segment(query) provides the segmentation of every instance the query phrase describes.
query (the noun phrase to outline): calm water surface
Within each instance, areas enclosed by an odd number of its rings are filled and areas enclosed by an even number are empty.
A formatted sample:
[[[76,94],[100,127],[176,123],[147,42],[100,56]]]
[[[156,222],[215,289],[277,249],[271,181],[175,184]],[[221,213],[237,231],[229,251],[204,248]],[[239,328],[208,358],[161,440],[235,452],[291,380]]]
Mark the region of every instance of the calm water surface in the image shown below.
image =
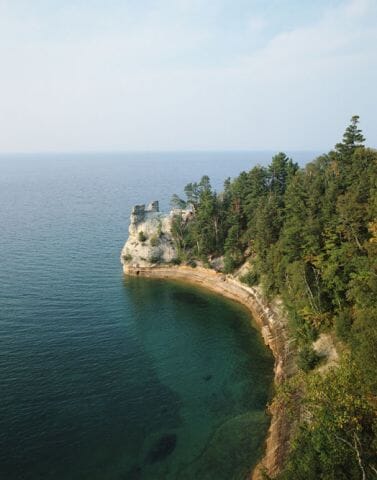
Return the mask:
[[[0,470],[0,479],[108,480],[205,479],[225,480],[242,478],[261,452],[268,422],[264,410],[271,386],[273,360],[250,325],[247,312],[236,304],[202,290],[173,282],[124,278],[119,263],[120,250],[127,236],[129,213],[133,204],[159,199],[165,209],[172,193],[180,193],[186,183],[209,174],[216,189],[221,189],[223,179],[270,159],[270,153],[191,154],[64,155],[0,156]],[[309,159],[302,155],[297,160]]]

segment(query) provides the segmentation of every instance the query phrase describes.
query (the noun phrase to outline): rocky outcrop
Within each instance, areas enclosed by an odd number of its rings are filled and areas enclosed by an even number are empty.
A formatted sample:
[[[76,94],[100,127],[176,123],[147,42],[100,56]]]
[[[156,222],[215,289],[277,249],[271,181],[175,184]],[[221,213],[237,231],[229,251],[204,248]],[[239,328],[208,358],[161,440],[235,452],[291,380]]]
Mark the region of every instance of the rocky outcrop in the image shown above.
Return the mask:
[[[144,260],[154,255],[154,247],[148,244],[140,246],[140,241],[138,237],[140,230],[149,235],[155,235],[156,229],[156,219],[163,224],[165,239],[173,249],[171,234],[171,221],[173,214],[158,217],[155,212],[138,207],[137,212],[133,211],[131,218],[130,237],[122,251],[121,260],[125,274],[157,278],[164,278],[175,279],[196,284],[241,303],[247,307],[251,313],[254,322],[260,330],[265,343],[271,349],[275,359],[274,373],[275,384],[278,385],[295,372],[294,346],[288,334],[287,320],[281,304],[277,301],[267,302],[258,287],[250,287],[240,282],[237,276],[227,275],[205,268],[166,264],[175,258],[176,252],[172,250],[167,255],[162,248],[161,257],[163,261],[153,263]],[[261,480],[263,470],[272,477],[278,473],[288,452],[291,429],[285,413],[272,402],[270,409],[271,421],[267,440],[265,455],[250,477],[254,480]],[[187,211],[181,211],[180,215],[188,215]]]
[[[159,204],[157,200],[146,207],[143,205],[136,205],[133,209],[131,214],[128,239],[121,253],[121,260],[123,264],[127,264],[133,267],[146,266],[162,262],[167,263],[176,257],[176,251],[170,234],[173,217],[170,215],[164,215],[159,212]]]
[[[131,268],[145,267],[153,265],[171,263],[177,258],[177,253],[171,233],[172,225],[175,217],[178,216],[187,220],[192,214],[191,209],[174,209],[169,214],[164,214],[159,211],[159,201],[153,201],[146,207],[143,205],[136,205],[133,209],[131,214],[128,239],[121,252],[121,260],[122,264]]]

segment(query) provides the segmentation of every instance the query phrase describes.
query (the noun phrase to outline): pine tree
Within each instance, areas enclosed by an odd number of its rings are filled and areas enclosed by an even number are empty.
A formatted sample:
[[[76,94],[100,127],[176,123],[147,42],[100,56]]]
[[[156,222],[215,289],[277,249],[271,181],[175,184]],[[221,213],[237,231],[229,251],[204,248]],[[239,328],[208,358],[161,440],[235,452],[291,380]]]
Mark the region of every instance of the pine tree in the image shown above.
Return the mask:
[[[362,133],[362,130],[358,128],[359,119],[359,115],[352,116],[350,125],[346,129],[343,136],[343,141],[335,146],[336,150],[341,154],[350,155],[354,152],[356,148],[363,146],[365,139]]]

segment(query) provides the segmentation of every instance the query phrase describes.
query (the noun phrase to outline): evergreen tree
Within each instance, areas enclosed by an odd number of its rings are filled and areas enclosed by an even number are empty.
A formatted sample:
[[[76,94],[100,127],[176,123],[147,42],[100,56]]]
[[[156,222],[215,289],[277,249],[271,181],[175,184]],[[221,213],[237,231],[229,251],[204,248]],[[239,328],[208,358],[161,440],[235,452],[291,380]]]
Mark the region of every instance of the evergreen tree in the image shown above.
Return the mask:
[[[351,119],[350,125],[347,127],[343,136],[343,140],[341,143],[337,143],[335,149],[342,155],[350,156],[354,152],[356,148],[363,146],[365,139],[362,133],[362,130],[358,128],[359,119],[359,115],[353,115]]]
[[[232,180],[226,179],[223,193],[218,195],[212,190],[208,176],[185,187],[187,202],[194,206],[195,212],[192,221],[174,223],[173,234],[184,257],[207,261],[211,255],[224,255],[224,270],[230,273],[247,258],[252,264],[250,272],[268,297],[280,296],[289,315],[291,330],[299,350],[298,360],[301,370],[287,387],[293,389],[283,397],[300,403],[301,420],[292,443],[289,458],[279,479],[321,479],[333,480],[374,479],[377,473],[377,192],[377,151],[363,147],[364,137],[358,126],[359,116],[354,116],[335,150],[321,156],[301,169],[283,153],[276,154],[268,168],[258,166]],[[311,343],[322,331],[337,337],[342,343],[341,351],[346,352],[339,368],[330,371],[324,376],[310,370],[316,366],[318,360]],[[178,196],[174,204],[182,204]]]

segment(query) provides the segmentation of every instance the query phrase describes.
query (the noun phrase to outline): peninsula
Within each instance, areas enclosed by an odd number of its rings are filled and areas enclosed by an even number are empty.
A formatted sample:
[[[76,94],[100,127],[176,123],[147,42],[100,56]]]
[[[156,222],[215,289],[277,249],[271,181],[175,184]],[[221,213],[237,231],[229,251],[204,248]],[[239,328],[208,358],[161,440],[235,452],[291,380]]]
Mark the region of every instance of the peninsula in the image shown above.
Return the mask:
[[[359,117],[354,116],[339,143],[328,153],[301,168],[283,153],[276,154],[269,167],[257,166],[224,183],[224,190],[219,194],[213,190],[208,177],[185,186],[185,199],[173,194],[173,210],[167,214],[160,213],[158,202],[134,207],[127,241],[121,253],[124,274],[177,279],[197,284],[240,302],[248,308],[266,343],[274,353],[276,394],[270,407],[271,421],[264,456],[251,474],[253,479],[262,478],[264,473],[274,479],[373,479],[377,473],[377,385],[376,381],[377,351],[376,321],[377,317],[377,152],[364,146],[364,138],[358,126]]]

